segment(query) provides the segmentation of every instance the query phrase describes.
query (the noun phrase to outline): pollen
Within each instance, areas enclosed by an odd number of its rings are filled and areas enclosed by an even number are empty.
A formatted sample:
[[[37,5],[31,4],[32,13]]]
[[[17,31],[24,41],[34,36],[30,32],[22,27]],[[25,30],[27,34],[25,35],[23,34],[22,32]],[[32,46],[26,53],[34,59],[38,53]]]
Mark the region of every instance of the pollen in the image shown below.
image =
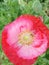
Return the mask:
[[[18,37],[18,42],[21,44],[26,45],[30,45],[33,41],[34,37],[32,33],[29,31],[24,31],[20,33]]]

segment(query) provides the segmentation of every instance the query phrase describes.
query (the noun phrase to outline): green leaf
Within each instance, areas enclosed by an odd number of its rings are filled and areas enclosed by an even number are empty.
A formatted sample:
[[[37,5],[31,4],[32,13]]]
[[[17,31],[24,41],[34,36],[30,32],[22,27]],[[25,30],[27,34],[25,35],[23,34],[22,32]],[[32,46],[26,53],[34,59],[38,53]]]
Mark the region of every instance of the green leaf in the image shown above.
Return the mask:
[[[21,10],[25,9],[25,8],[27,4],[24,0],[18,0],[19,6],[20,4],[20,8]]]
[[[37,13],[40,13],[42,10],[42,5],[39,0],[35,0],[32,5],[33,10]]]

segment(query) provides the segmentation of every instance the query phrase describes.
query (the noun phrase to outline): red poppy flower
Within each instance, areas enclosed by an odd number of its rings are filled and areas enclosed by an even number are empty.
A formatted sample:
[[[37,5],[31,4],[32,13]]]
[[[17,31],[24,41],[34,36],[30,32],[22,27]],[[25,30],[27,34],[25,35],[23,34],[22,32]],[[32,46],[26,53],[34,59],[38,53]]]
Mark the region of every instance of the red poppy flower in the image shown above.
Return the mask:
[[[47,49],[48,45],[47,42],[48,44],[48,29],[47,28],[40,19],[40,18],[30,15],[21,15],[20,17],[15,20],[15,21],[10,24],[6,26],[5,27],[2,33],[2,47],[5,53],[10,60],[12,62],[16,65],[30,65],[34,63],[39,55],[43,54]]]

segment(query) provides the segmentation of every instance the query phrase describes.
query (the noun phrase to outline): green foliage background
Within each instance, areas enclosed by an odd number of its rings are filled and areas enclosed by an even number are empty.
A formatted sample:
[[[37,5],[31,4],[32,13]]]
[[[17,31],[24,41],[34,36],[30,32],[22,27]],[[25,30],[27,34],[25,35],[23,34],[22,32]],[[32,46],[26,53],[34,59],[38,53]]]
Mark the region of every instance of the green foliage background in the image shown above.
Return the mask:
[[[4,26],[11,22],[19,16],[23,14],[31,14],[37,16],[42,16],[44,21],[44,23],[49,29],[49,0],[0,0],[0,65],[13,65],[8,59],[5,55],[2,50],[1,41],[1,34]],[[47,53],[45,53],[38,58],[34,65],[49,65],[49,49],[45,52]]]

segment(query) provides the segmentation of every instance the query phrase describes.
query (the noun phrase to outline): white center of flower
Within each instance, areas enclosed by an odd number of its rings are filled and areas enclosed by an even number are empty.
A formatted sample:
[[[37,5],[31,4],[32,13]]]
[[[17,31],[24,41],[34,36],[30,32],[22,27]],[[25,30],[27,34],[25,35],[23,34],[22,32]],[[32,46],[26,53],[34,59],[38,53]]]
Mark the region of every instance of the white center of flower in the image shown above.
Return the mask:
[[[32,43],[33,39],[33,37],[34,37],[30,31],[23,31],[23,32],[19,34],[18,38],[18,42],[22,44],[27,44],[28,45]]]

